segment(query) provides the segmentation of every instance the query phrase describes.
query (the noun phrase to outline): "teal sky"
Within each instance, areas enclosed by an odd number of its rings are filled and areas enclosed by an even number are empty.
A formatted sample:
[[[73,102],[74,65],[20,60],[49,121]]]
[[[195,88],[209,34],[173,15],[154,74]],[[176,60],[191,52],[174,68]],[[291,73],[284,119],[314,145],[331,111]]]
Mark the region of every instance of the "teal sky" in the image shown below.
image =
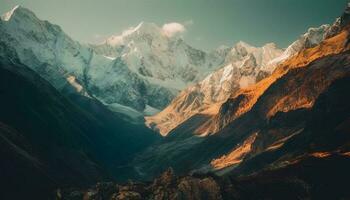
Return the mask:
[[[65,32],[78,41],[91,43],[98,42],[111,35],[120,33],[129,27],[138,25],[141,21],[154,22],[160,26],[170,22],[178,22],[186,25],[186,31],[183,36],[187,42],[198,48],[207,49],[215,48],[221,45],[231,45],[241,40],[258,46],[268,42],[274,42],[280,47],[285,47],[310,27],[315,27],[327,23],[331,23],[342,13],[348,0],[0,0],[0,12],[3,13],[9,10],[14,6],[19,4],[34,11],[39,18],[44,19],[61,26]]]

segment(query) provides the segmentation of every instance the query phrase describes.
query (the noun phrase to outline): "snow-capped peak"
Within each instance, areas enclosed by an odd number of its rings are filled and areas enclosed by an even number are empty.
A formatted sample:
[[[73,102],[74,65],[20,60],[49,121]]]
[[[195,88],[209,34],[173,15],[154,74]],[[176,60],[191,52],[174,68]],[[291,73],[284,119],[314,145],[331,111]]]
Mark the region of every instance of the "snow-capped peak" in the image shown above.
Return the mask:
[[[143,21],[141,22],[133,29],[131,29],[129,34],[130,34],[140,29],[141,25],[142,27],[144,23]]]
[[[278,48],[276,44],[272,42],[268,43],[267,43],[262,47],[265,48]]]
[[[108,44],[112,46],[115,46],[123,44],[126,42],[127,38],[137,37],[137,35],[150,34],[157,34],[157,36],[160,32],[160,28],[157,25],[153,23],[148,23],[142,22],[137,25],[138,26],[132,27],[131,27],[125,30],[119,35],[115,35],[110,37],[106,40],[106,44]]]
[[[146,22],[142,22],[136,27],[134,32],[138,33],[136,34],[145,33],[153,33],[155,31],[160,31],[160,29],[157,24],[153,23]]]
[[[1,20],[0,21],[4,22],[8,24],[12,24],[13,27],[17,27],[21,29],[26,29],[33,25],[35,26],[35,22],[42,21],[37,18],[37,16],[32,11],[22,6],[18,5],[12,9],[1,16]],[[33,23],[34,21],[34,25]]]
[[[270,61],[270,65],[274,65],[283,61],[300,51],[301,49],[305,48],[309,48],[319,44],[322,40],[323,41],[327,34],[329,29],[330,29],[330,25],[326,24],[324,24],[319,27],[315,27],[309,28],[307,32],[302,35],[295,41],[290,45],[288,46],[281,56],[274,59]]]
[[[236,53],[237,52],[242,55],[245,55],[254,51],[255,49],[256,51],[256,47],[253,46],[245,42],[241,41],[239,41],[239,42],[235,44],[233,49],[232,50],[234,53],[235,55]]]
[[[253,46],[243,41],[240,41],[236,43],[235,47],[242,48],[250,48]]]
[[[1,20],[5,21],[9,21],[11,18],[16,9],[20,7],[19,5],[16,5],[14,8],[9,11],[5,13],[1,16]]]

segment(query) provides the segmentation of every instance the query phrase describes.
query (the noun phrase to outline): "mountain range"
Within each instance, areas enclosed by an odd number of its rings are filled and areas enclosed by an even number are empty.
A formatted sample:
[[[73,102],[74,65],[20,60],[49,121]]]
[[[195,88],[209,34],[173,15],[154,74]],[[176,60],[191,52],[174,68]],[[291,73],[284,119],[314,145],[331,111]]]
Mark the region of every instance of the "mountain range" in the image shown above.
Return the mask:
[[[72,39],[57,25],[38,19],[30,9],[18,6],[1,16],[0,27],[0,143],[1,164],[0,168],[1,198],[8,199],[34,198],[39,199],[219,199],[346,199],[350,197],[347,187],[350,152],[350,98],[349,94],[350,74],[350,4],[333,24],[309,29],[285,49],[280,49],[273,42],[257,47],[241,41],[231,47],[220,47],[208,52],[197,49],[186,43],[180,36],[168,34],[156,24],[143,22],[107,39],[99,44],[83,44]]]
[[[272,73],[279,63],[281,63],[290,57],[298,53],[300,50],[318,45],[322,41],[329,30],[329,25],[323,25],[317,28],[311,28],[296,41],[283,51],[277,48],[273,43],[267,44],[260,48],[253,47],[243,42],[236,44],[230,51],[230,61],[220,69],[210,74],[202,81],[184,90],[181,94],[176,97],[170,105],[157,115],[146,117],[147,125],[158,131],[163,135],[167,134],[174,128],[188,119],[197,114],[210,115],[217,112],[218,106],[227,100],[231,95],[235,93],[241,88],[245,88],[258,82]],[[199,133],[206,135],[210,133]]]
[[[296,41],[291,45],[303,43],[307,46],[301,47],[299,51],[278,64],[272,74],[252,85],[234,90],[221,102],[201,104],[201,100],[188,98],[192,96],[197,97],[201,95],[193,95],[191,88],[179,95],[180,100],[175,99],[168,107],[158,114],[146,119],[151,121],[150,126],[162,133],[162,125],[164,124],[167,136],[165,141],[160,145],[150,148],[142,155],[137,158],[135,164],[145,170],[145,174],[157,174],[165,170],[163,166],[170,166],[178,173],[194,171],[228,170],[237,166],[247,158],[254,157],[276,145],[280,147],[289,139],[295,136],[303,130],[305,119],[298,117],[291,119],[292,125],[286,125],[293,128],[285,130],[285,124],[290,120],[283,118],[278,118],[296,110],[309,109],[313,107],[315,101],[320,94],[325,91],[332,82],[338,79],[349,75],[348,61],[347,12],[343,16],[335,21],[331,26],[322,26],[318,29],[326,31],[313,31],[314,29],[302,36],[300,41]],[[323,39],[311,40],[320,42],[311,45],[305,37],[315,38],[310,33],[314,33]],[[275,120],[282,120],[272,127],[278,130],[269,130],[270,123]],[[156,160],[166,164],[151,165]],[[175,122],[174,128],[168,124]],[[179,166],[178,163],[187,163]]]
[[[22,62],[38,73],[59,90],[68,90],[65,88],[71,88],[87,96],[95,97],[116,110],[121,106],[127,106],[139,112],[152,113],[165,107],[178,92],[190,84],[200,80],[221,65],[225,61],[227,50],[219,49],[208,53],[194,48],[185,43],[181,38],[166,36],[156,24],[150,23],[141,23],[136,27],[125,31],[119,36],[112,36],[102,44],[92,45],[85,45],[73,40],[58,26],[39,19],[29,10],[18,5],[2,17],[0,30],[2,35],[1,41],[4,48],[1,54],[6,55],[10,51],[15,51]]]

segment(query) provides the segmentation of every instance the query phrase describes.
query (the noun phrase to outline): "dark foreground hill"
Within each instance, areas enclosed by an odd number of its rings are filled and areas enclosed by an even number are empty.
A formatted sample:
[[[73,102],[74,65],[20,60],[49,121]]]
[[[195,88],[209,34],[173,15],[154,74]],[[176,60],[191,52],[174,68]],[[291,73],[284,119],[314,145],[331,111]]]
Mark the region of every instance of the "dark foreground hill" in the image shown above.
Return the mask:
[[[108,110],[102,104],[91,98],[72,94],[69,99],[57,91],[48,83],[28,68],[14,61],[7,61],[3,58],[0,63],[0,171],[1,199],[16,199],[20,197],[48,197],[55,188],[65,186],[86,186],[102,180],[125,180],[130,177],[136,176],[128,162],[140,151],[160,138],[157,135],[142,125],[131,124]]]

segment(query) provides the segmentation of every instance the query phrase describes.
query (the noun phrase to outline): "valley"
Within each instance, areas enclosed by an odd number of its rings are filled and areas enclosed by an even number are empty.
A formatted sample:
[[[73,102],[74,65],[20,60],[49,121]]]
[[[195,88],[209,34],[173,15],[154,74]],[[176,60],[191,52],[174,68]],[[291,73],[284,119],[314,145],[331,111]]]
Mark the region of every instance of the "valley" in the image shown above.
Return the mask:
[[[154,23],[142,22],[125,30],[118,35],[108,36],[103,42],[87,44],[74,40],[59,26],[39,18],[28,8],[17,6],[1,16],[0,25],[0,164],[1,199],[55,199],[59,200],[94,199],[152,199],[156,200],[179,199],[349,199],[350,195],[347,185],[350,175],[350,44],[350,3],[343,13],[331,24],[308,29],[285,48],[279,48],[275,43],[269,42],[259,47],[240,41],[230,47],[222,46],[212,50],[201,50],[190,45],[185,39]]]

